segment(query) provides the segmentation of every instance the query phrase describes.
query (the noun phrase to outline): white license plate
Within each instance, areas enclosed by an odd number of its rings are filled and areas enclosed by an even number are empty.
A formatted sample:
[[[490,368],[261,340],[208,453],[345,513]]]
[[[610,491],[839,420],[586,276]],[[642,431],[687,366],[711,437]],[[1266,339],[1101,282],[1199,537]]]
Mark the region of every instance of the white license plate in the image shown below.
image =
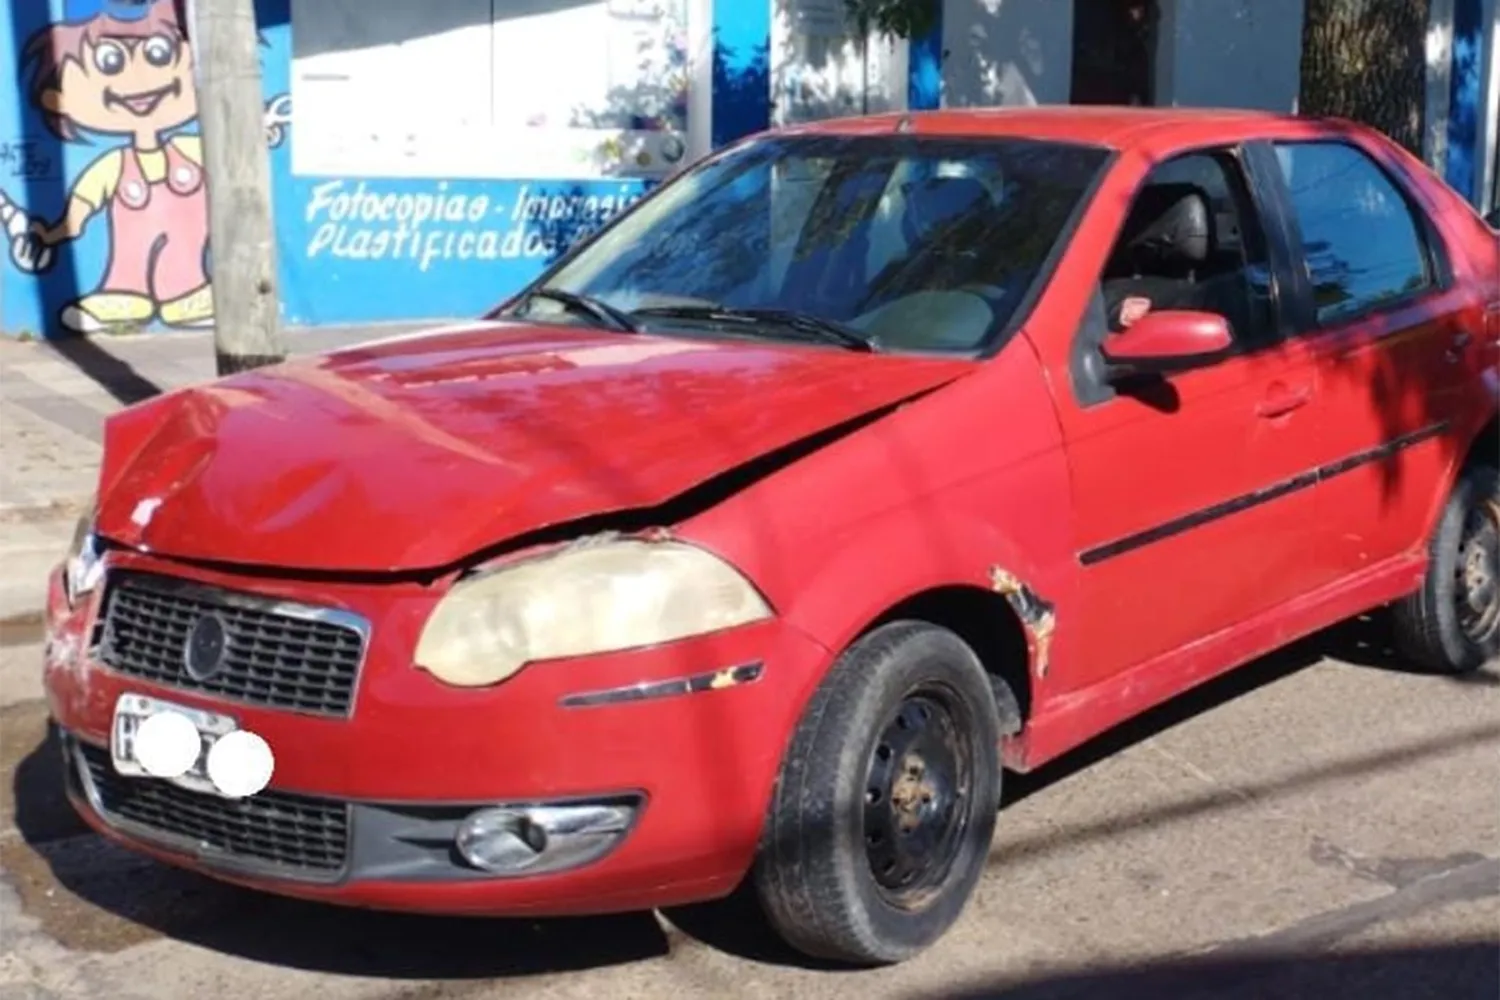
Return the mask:
[[[185,716],[199,733],[200,747],[197,758],[189,770],[177,778],[167,779],[184,788],[198,792],[221,795],[207,772],[208,751],[217,740],[239,728],[236,720],[225,715],[135,694],[123,694],[116,703],[111,733],[111,754],[114,768],[119,774],[129,777],[150,777],[149,773],[136,757],[135,736],[142,722],[156,714],[170,712]]]

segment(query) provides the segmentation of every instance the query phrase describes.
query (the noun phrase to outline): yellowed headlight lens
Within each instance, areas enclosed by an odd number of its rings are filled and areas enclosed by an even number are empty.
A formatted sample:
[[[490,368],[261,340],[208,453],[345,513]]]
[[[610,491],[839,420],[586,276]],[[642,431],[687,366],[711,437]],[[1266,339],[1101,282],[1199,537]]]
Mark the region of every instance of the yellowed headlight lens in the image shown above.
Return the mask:
[[[771,610],[760,594],[738,571],[711,553],[681,542],[617,539],[565,548],[556,553],[504,567],[459,583],[439,604],[427,622],[417,646],[415,662],[444,683],[474,688],[499,683],[533,662],[638,648],[730,628],[769,617]]]

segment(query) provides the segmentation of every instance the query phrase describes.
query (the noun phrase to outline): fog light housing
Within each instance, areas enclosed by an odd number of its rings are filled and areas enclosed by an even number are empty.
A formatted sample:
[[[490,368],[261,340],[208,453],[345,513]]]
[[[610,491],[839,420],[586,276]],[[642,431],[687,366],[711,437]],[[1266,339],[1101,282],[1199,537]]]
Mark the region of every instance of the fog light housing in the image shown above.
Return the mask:
[[[578,867],[603,857],[623,840],[633,825],[638,806],[624,803],[580,803],[563,805],[486,807],[465,817],[456,834],[455,847],[460,857],[472,867],[496,875],[532,875],[556,872]]]

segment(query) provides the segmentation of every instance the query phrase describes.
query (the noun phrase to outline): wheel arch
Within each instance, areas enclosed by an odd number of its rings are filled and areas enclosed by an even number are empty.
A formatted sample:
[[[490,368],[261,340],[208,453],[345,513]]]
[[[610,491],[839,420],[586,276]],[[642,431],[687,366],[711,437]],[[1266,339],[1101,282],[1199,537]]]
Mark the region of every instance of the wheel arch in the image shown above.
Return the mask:
[[[916,620],[952,631],[974,651],[990,678],[1001,721],[1001,735],[1013,735],[1019,732],[1030,715],[1032,700],[1030,639],[1025,625],[1006,597],[992,590],[969,585],[949,585],[931,588],[912,595],[882,612],[863,631],[868,632],[895,621]]]
[[[1488,459],[1491,464],[1500,464],[1500,411],[1495,411],[1481,427],[1465,454],[1461,468],[1468,468],[1480,460]]]
[[[1036,543],[1023,549],[986,522],[948,516],[936,527],[899,518],[862,533],[862,542],[843,547],[799,587],[795,601],[781,609],[788,621],[836,654],[872,630],[897,619],[914,619],[951,629],[974,649],[989,675],[1005,683],[996,687],[1007,734],[1018,732],[1037,710],[1040,692],[1033,678],[1045,676],[1056,656],[1053,651],[1057,622],[1067,617],[1076,580],[1061,529],[1054,541],[1056,559],[1038,559]]]
[[[1492,408],[1487,418],[1477,424],[1476,431],[1451,443],[1440,479],[1436,484],[1423,520],[1420,545],[1424,550],[1437,528],[1446,504],[1466,471],[1487,456],[1491,465],[1496,465],[1500,457],[1500,409]]]

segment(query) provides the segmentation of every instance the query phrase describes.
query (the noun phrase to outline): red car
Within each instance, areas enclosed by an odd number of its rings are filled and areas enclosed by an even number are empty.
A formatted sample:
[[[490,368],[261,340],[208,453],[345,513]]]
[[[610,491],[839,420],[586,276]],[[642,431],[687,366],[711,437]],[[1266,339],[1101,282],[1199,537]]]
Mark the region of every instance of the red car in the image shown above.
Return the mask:
[[[935,941],[958,916],[988,860],[1004,769],[1026,772],[1183,690],[1344,618],[1386,606],[1412,663],[1446,674],[1477,670],[1500,645],[1496,518],[1500,518],[1500,248],[1495,231],[1411,155],[1361,127],[1244,112],[1057,108],[874,116],[762,134],[721,151],[662,186],[480,322],[244,373],[132,407],[108,422],[98,503],[51,583],[46,683],[75,805],[96,829],[158,858],[268,891],[366,907],[486,915],[595,913],[715,900],[749,879],[775,929],[803,952],[859,963],[898,962]]]

